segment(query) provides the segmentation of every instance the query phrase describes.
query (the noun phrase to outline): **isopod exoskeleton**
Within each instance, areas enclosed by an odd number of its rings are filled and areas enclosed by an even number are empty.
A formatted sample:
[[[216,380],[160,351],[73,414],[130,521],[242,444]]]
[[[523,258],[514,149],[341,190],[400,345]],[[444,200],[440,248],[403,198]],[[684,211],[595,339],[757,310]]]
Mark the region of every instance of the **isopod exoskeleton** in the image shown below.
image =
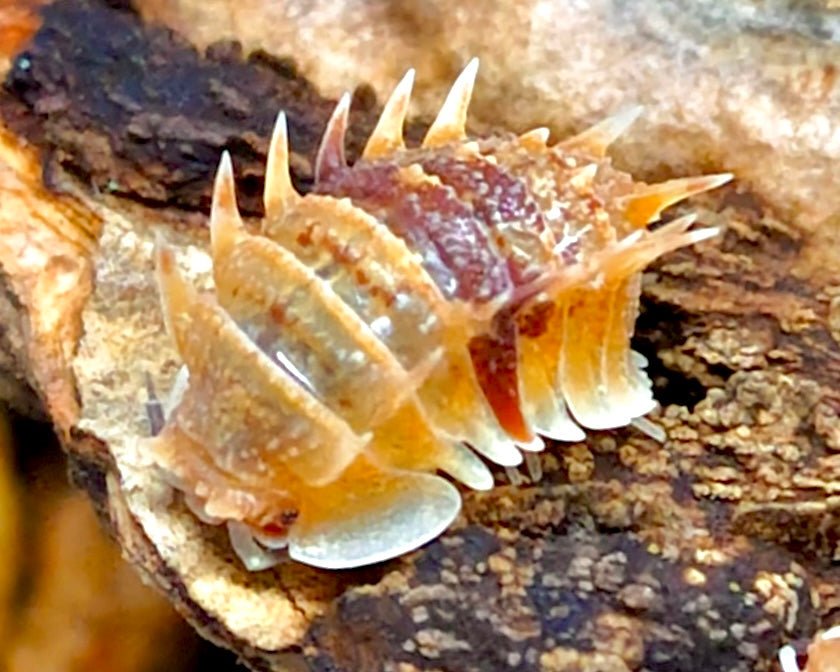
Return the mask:
[[[162,432],[148,441],[148,449],[202,521],[227,525],[235,549],[250,570],[271,566],[286,548],[291,559],[325,568],[355,567],[394,557],[433,539],[453,521],[461,506],[459,491],[439,471],[474,489],[490,489],[494,480],[483,459],[511,468],[522,461],[522,452],[542,450],[541,436],[563,441],[582,440],[584,429],[605,429],[634,424],[656,436],[658,429],[643,418],[655,405],[643,358],[630,350],[643,268],[660,255],[715,235],[715,229],[689,230],[694,218],[685,216],[650,232],[646,228],[669,204],[728,181],[728,174],[643,185],[610,166],[605,149],[637,116],[637,109],[622,113],[570,139],[550,147],[546,130],[468,140],[464,124],[478,64],[474,59],[460,75],[420,147],[405,148],[402,134],[414,73],[397,85],[360,159],[350,167],[343,156],[350,96],[342,97],[326,129],[317,160],[315,189],[299,196],[290,181],[285,117],[280,114],[269,151],[261,231],[249,232],[238,214],[231,160],[225,154],[215,182],[210,228],[215,291],[201,295],[179,274],[173,249],[158,245],[157,270],[166,324],[184,366]]]

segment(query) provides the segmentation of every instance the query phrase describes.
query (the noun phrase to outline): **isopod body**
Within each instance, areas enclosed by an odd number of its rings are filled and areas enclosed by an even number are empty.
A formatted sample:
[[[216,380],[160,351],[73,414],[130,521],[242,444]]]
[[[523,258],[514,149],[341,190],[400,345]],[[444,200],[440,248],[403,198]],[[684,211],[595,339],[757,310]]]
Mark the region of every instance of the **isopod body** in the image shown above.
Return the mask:
[[[646,227],[671,203],[726,182],[729,174],[643,185],[611,166],[604,151],[639,112],[624,112],[567,141],[549,146],[547,130],[469,140],[465,134],[466,114],[478,63],[473,60],[458,78],[420,147],[406,148],[401,137],[414,74],[410,71],[391,95],[360,160],[348,167],[343,148],[350,97],[342,97],[327,127],[317,160],[314,191],[301,197],[290,182],[285,117],[280,114],[270,147],[264,199],[266,213],[259,231],[248,230],[238,214],[231,161],[224,155],[215,183],[210,225],[214,292],[201,294],[179,273],[174,250],[160,243],[155,256],[165,322],[184,366],[162,432],[147,441],[148,450],[197,515],[207,522],[227,525],[234,548],[250,570],[268,567],[286,552],[294,560],[324,568],[355,567],[398,556],[436,537],[452,522],[462,505],[459,491],[440,471],[474,490],[494,485],[486,461],[512,468],[543,445],[541,436],[561,441],[581,441],[585,430],[635,425],[655,434],[657,428],[643,418],[655,405],[642,358],[630,349],[643,268],[658,256],[715,235],[714,229],[689,230],[694,218],[685,216],[650,232]]]

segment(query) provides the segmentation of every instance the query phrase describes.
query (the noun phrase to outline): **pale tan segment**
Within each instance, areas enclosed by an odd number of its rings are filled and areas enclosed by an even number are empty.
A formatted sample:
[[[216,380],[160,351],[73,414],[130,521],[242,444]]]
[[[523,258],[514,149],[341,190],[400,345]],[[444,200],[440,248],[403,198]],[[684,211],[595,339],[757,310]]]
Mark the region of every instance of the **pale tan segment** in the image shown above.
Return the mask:
[[[561,393],[556,384],[556,372],[558,368],[563,324],[561,316],[554,316],[548,325],[549,332],[545,338],[535,339],[520,337],[518,341],[520,395],[523,415],[529,425],[536,433],[558,441],[579,441],[585,438],[584,432],[570,417]]]
[[[716,234],[714,229],[686,231],[694,219],[690,216],[676,221],[652,233],[639,232],[609,247],[592,260],[593,270],[598,269],[594,282],[582,283],[559,294],[564,326],[558,380],[565,399],[575,419],[587,428],[604,429],[627,425],[635,418],[648,413],[655,405],[647,378],[639,365],[638,359],[631,354],[630,343],[639,290],[637,274],[657,257],[680,247],[693,244]]]
[[[619,295],[624,283],[620,280],[597,289],[586,288],[570,292],[564,303],[564,345],[561,357],[560,381],[565,398],[574,417],[584,426],[591,429],[605,429],[629,425],[634,417],[646,414],[656,406],[651,391],[640,388],[635,397],[626,389],[624,371],[630,356],[629,336],[622,320],[620,327],[614,318],[621,309]],[[615,364],[618,359],[618,369],[607,367]]]
[[[461,499],[454,486],[442,478],[428,474],[394,471],[385,473],[361,458],[337,481],[318,492],[292,527],[289,536],[289,555],[294,560],[325,569],[340,569],[377,563],[413,550],[440,535],[452,522],[460,510]]]
[[[522,462],[522,456],[515,443],[500,425],[485,399],[476,379],[474,367],[467,350],[449,351],[446,358],[429,378],[419,392],[419,396],[430,418],[441,430],[454,438],[468,443],[486,458],[502,466],[516,466]]]
[[[238,218],[227,213],[216,216],[234,183],[227,164],[223,161],[214,195],[214,215],[211,222],[214,279],[218,301],[244,332],[267,356],[346,420],[357,431],[362,432],[389,417],[413,395],[408,373],[369,328],[314,271],[299,261],[291,252],[268,238],[253,236],[246,232]]]
[[[471,99],[479,64],[478,59],[474,57],[456,79],[435,120],[427,132],[423,142],[423,147],[429,148],[438,147],[451,143],[464,140],[466,136],[466,122],[469,104]]]
[[[615,404],[625,409],[626,414],[632,419],[642,417],[655,408],[656,404],[652,392],[652,383],[642,367],[643,360],[634,354],[630,347],[630,340],[634,331],[633,327],[638,313],[638,299],[640,291],[640,276],[637,272],[621,282],[613,289],[609,306],[609,321],[607,325],[602,367],[607,374],[607,395],[615,400]],[[627,325],[632,319],[632,327]]]
[[[340,418],[269,360],[241,331],[230,317],[212,300],[199,297],[195,291],[179,274],[172,251],[161,246],[157,252],[158,277],[168,330],[190,375],[189,384],[168,422],[203,446],[216,466],[226,473],[251,474],[256,478],[281,483],[291,474],[312,486],[333,481],[363,449],[364,441]]]
[[[326,281],[335,292],[368,326],[406,368],[414,368],[430,353],[441,347],[445,355],[417,393],[434,426],[454,439],[467,441],[480,452],[500,464],[519,464],[521,456],[493,415],[478,384],[467,348],[473,330],[471,313],[466,307],[447,302],[423,267],[420,259],[406,247],[405,243],[374,218],[352,205],[349,200],[309,195],[281,220],[264,220],[264,234],[293,252],[296,257]]]
[[[359,432],[388,418],[414,394],[409,374],[352,310],[347,307],[325,282],[300,262],[287,250],[267,239],[244,235],[232,248],[214,257],[214,274],[219,302],[249,338],[281,368],[286,369],[300,384],[342,417]]]
[[[403,133],[404,125],[409,106],[411,93],[415,77],[415,71],[410,69],[396,87],[387,101],[380,117],[363,151],[363,159],[368,160],[384,156],[405,148]]]
[[[436,286],[423,268],[419,258],[408,249],[403,242],[372,217],[352,205],[348,199],[337,200],[330,197],[309,195],[282,220],[263,220],[263,234],[290,250],[303,263],[325,280],[332,288],[371,328],[407,368],[415,367],[428,353],[441,346],[444,320],[450,309]]]
[[[415,472],[433,472],[439,469],[471,488],[478,490],[489,490],[493,484],[493,476],[483,461],[459,441],[437,432],[438,428],[430,425],[428,416],[424,407],[416,402],[404,405],[394,414],[374,428],[370,447],[368,452],[373,462],[384,467]]]
[[[431,474],[382,469],[363,455],[358,458],[334,481],[321,487],[305,489],[299,494],[295,520],[287,530],[266,530],[230,519],[226,521],[232,546],[249,569],[255,572],[274,565],[283,557],[281,552],[284,548],[294,560],[325,569],[344,569],[380,562],[413,550],[440,535],[452,522],[460,510],[461,502],[457,489],[445,480]],[[259,490],[251,493],[255,502],[271,502],[275,495],[272,491]]]
[[[428,471],[441,468],[472,487],[485,490],[493,484],[491,474],[476,457],[435,432],[415,395],[437,364],[442,352],[432,352],[411,371],[406,371],[386,346],[326,282],[284,248],[268,238],[249,235],[231,219],[214,217],[211,231],[216,285],[219,302],[249,338],[277,364],[360,434],[373,434],[367,449],[383,466]]]
[[[452,522],[460,510],[461,500],[457,490],[446,480],[429,474],[381,470],[361,456],[337,480],[325,486],[307,491],[301,499],[297,518],[285,534],[268,533],[234,520],[226,521],[231,544],[249,570],[258,571],[276,565],[283,556],[280,552],[285,548],[293,560],[324,569],[345,569],[381,562],[413,550],[440,535]],[[259,492],[256,497],[261,501],[270,501],[271,493]]]

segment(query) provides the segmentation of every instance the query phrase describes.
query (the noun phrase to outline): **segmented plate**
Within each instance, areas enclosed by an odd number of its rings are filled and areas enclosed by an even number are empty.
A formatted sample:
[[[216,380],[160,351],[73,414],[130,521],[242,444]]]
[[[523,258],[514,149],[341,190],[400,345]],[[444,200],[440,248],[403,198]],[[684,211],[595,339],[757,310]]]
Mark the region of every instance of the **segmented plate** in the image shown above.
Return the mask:
[[[512,468],[543,447],[542,436],[561,441],[581,441],[585,430],[635,425],[659,438],[662,431],[643,418],[655,405],[643,358],[630,350],[642,269],[658,256],[715,235],[715,229],[689,230],[694,217],[682,217],[651,232],[645,228],[670,204],[728,181],[731,175],[714,175],[645,186],[611,167],[605,149],[637,117],[638,109],[624,112],[567,141],[549,147],[547,130],[469,140],[464,126],[478,63],[473,60],[458,78],[420,147],[405,148],[402,135],[413,79],[410,71],[393,92],[360,160],[350,167],[343,157],[349,95],[339,101],[319,151],[314,192],[301,197],[290,183],[285,117],[280,113],[271,144],[264,197],[266,214],[258,234],[247,231],[237,210],[231,158],[224,154],[215,184],[211,220],[215,293],[201,296],[178,272],[173,249],[158,245],[157,269],[166,323],[184,365],[163,430],[147,446],[201,520],[227,526],[235,549],[250,570],[271,566],[287,551],[292,559],[327,569],[360,566],[400,555],[436,537],[452,522],[461,507],[459,491],[439,471],[473,489],[491,489],[494,480],[484,460]]]

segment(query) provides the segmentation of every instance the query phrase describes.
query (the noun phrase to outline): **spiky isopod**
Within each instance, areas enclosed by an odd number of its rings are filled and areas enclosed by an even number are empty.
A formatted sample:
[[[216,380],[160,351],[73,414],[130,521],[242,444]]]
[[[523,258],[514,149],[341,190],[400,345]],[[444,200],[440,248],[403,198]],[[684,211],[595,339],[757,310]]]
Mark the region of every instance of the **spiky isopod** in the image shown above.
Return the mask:
[[[729,174],[642,185],[610,166],[604,150],[634,119],[638,110],[622,113],[562,143],[549,147],[547,130],[469,140],[464,125],[477,69],[474,59],[458,78],[419,148],[406,148],[401,137],[414,75],[410,71],[393,92],[360,160],[348,167],[343,152],[350,96],[342,97],[327,127],[318,156],[314,193],[300,197],[290,182],[285,117],[279,116],[269,152],[261,232],[250,234],[238,214],[231,161],[224,155],[215,183],[210,227],[215,292],[202,296],[178,273],[174,250],[158,245],[157,271],[166,323],[184,365],[162,433],[148,440],[147,448],[203,521],[226,524],[235,550],[251,570],[275,564],[284,548],[297,561],[324,568],[355,567],[391,558],[420,546],[445,530],[462,504],[457,488],[436,473],[440,469],[475,490],[492,488],[493,477],[481,457],[509,468],[543,446],[540,435],[567,442],[584,438],[582,428],[603,429],[633,424],[657,436],[660,430],[643,418],[655,405],[642,358],[630,349],[643,268],[659,255],[715,235],[715,229],[689,230],[694,217],[683,217],[651,232],[645,228],[669,204],[727,182]]]

